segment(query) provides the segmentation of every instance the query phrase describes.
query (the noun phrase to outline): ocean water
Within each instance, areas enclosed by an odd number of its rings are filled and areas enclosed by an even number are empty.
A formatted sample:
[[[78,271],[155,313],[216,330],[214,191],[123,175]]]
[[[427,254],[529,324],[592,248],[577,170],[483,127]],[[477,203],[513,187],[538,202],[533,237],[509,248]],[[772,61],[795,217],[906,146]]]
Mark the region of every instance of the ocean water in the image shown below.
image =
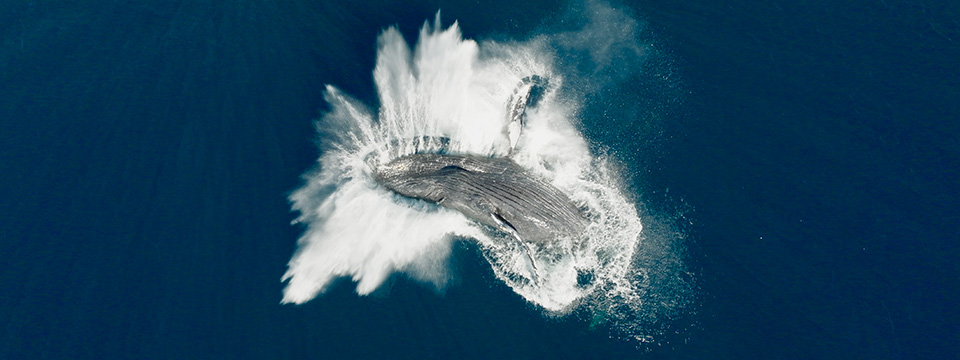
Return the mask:
[[[10,1],[0,7],[0,359],[261,358],[803,358],[940,359],[960,357],[960,265],[958,186],[960,175],[960,8],[949,2],[758,3],[754,2],[367,2],[352,4],[325,2],[58,2]],[[502,154],[502,102],[528,73],[546,74],[554,88],[530,114],[531,130],[522,144],[527,166],[604,218],[578,246],[561,242],[544,286],[532,287],[510,275],[515,254],[454,213],[396,202],[364,177],[362,163],[394,133],[450,136],[468,153]]]

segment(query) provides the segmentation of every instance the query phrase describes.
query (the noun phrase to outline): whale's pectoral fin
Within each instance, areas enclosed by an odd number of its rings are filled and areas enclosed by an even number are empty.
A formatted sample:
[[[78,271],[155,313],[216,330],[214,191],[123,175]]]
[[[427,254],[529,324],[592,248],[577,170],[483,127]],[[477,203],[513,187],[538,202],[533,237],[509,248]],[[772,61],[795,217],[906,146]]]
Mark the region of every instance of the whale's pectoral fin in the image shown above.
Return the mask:
[[[504,218],[503,217],[499,212],[499,210],[498,210],[496,211],[495,211],[491,214],[495,221],[500,224],[507,228],[511,229],[515,234],[519,234],[519,233],[515,226]]]
[[[498,209],[491,213],[491,217],[493,217],[494,221],[501,225],[502,228],[510,230],[509,233],[517,242],[518,247],[523,254],[528,263],[529,278],[536,284],[539,284],[539,277],[537,265],[532,255],[532,251],[527,243],[521,239],[515,226],[508,221],[500,214],[499,209]]]
[[[522,79],[515,90],[507,104],[508,115],[506,128],[504,130],[508,138],[511,150],[515,149],[525,125],[525,113],[528,106],[535,106],[539,102],[546,92],[548,83],[546,79],[538,75],[532,75]]]

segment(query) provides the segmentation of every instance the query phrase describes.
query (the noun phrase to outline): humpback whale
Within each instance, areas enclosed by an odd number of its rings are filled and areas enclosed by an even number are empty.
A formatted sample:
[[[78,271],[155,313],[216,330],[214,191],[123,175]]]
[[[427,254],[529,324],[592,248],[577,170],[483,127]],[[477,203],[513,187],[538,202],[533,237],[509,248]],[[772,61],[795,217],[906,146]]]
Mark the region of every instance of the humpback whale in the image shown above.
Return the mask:
[[[569,198],[554,186],[532,175],[509,158],[495,158],[470,155],[451,155],[423,153],[401,157],[379,167],[374,174],[378,182],[389,189],[401,195],[434,203],[460,212],[471,219],[511,235],[524,242],[541,243],[561,237],[577,237],[587,225],[587,220]]]
[[[536,265],[528,247],[562,238],[578,238],[589,223],[578,207],[560,190],[526,170],[509,157],[494,157],[471,154],[450,154],[438,153],[416,153],[399,157],[374,167],[373,176],[379,184],[402,196],[423,200],[460,212],[468,218],[509,235],[519,241],[533,271],[532,278],[536,281]],[[517,145],[524,122],[526,107],[539,101],[545,90],[546,80],[538,76],[531,76],[522,80],[507,105],[508,120],[503,132],[510,144],[512,154]],[[422,142],[437,141],[432,137],[413,139]]]

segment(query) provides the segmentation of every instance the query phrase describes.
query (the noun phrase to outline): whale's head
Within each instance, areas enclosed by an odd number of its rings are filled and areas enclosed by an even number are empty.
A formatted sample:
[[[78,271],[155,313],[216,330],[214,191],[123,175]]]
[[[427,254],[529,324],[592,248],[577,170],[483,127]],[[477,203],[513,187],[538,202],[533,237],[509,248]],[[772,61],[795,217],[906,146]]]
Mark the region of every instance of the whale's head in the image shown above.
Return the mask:
[[[447,196],[449,183],[445,178],[453,172],[469,172],[461,167],[448,161],[443,161],[443,157],[426,154],[418,154],[398,158],[387,163],[377,166],[374,171],[377,182],[396,193],[406,196],[439,203]]]

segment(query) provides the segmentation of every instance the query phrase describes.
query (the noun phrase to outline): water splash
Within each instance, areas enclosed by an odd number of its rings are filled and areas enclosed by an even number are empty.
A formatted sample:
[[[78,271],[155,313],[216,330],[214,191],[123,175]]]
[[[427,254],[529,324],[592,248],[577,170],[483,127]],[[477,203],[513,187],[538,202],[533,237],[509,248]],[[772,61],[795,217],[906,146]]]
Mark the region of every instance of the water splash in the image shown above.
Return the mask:
[[[377,114],[332,86],[327,86],[325,97],[332,109],[316,124],[323,140],[318,169],[305,175],[305,185],[289,196],[295,210],[302,215],[295,221],[307,225],[285,275],[284,303],[303,303],[320,294],[336,278],[349,277],[357,283],[357,294],[371,293],[392,273],[401,272],[442,289],[450,277],[448,262],[454,237],[475,238],[497,277],[525,299],[552,314],[568,314],[584,302],[603,318],[617,317],[616,311],[642,312],[644,269],[637,269],[635,258],[643,230],[636,206],[625,197],[616,170],[605,156],[593,155],[576,125],[580,97],[561,92],[565,79],[557,68],[555,42],[544,36],[524,43],[477,42],[463,38],[456,23],[442,30],[439,15],[433,24],[423,25],[417,47],[412,51],[395,27],[382,32],[378,40],[378,55],[374,76],[380,102]],[[517,243],[481,227],[459,213],[420,201],[400,198],[374,182],[371,167],[414,152],[441,152],[512,157],[520,166],[555,185],[582,209],[591,221],[583,235],[531,247],[538,267],[538,281],[529,281],[525,252]],[[529,75],[545,76],[551,84],[535,107],[527,109],[525,130],[511,153],[511,139],[504,130],[509,120],[507,105],[518,83]],[[561,34],[559,43],[570,43],[571,34]]]

